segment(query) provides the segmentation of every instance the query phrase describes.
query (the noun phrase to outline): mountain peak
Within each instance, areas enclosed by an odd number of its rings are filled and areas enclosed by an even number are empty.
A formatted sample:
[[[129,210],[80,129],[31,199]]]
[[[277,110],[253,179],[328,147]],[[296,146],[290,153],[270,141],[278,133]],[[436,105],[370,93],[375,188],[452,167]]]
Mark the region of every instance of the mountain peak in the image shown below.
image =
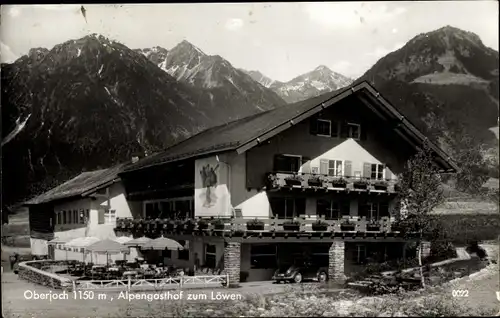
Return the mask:
[[[320,65],[313,70],[315,71],[323,71],[332,72],[331,69],[330,70],[327,66],[323,65]]]
[[[188,41],[187,40],[183,40],[173,48],[172,49],[171,51],[183,51],[196,52],[201,55],[204,56],[206,56],[206,54],[200,49],[199,48]]]

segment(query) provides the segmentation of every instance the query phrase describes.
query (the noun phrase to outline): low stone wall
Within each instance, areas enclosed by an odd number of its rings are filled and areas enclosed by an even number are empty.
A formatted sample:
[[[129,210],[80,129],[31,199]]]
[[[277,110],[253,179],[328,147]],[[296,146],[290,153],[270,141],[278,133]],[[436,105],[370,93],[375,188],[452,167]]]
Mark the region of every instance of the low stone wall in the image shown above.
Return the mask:
[[[18,273],[19,278],[41,285],[53,288],[58,289],[72,290],[72,282],[71,280],[43,270],[44,267],[49,266],[66,265],[69,263],[66,261],[60,261],[40,260],[35,261],[31,261],[23,262],[19,264]]]

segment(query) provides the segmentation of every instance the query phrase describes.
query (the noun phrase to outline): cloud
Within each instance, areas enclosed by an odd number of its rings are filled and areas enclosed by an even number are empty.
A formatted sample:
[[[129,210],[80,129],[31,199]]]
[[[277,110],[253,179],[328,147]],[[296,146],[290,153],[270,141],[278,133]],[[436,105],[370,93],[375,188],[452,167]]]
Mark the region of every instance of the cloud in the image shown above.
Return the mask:
[[[237,18],[233,18],[228,20],[225,25],[225,28],[231,31],[235,31],[243,27],[244,23],[242,19]]]
[[[1,63],[11,63],[17,60],[18,56],[12,51],[10,47],[2,42],[0,42],[0,59]]]
[[[392,10],[388,10],[387,6],[375,3],[347,2],[328,3],[317,2],[305,4],[305,9],[311,20],[329,27],[355,27],[365,23],[383,22],[393,18],[406,12],[406,9],[402,7],[398,7]]]
[[[333,71],[341,74],[345,74],[351,71],[350,69],[352,65],[350,62],[344,60],[335,63],[332,65],[332,69]]]

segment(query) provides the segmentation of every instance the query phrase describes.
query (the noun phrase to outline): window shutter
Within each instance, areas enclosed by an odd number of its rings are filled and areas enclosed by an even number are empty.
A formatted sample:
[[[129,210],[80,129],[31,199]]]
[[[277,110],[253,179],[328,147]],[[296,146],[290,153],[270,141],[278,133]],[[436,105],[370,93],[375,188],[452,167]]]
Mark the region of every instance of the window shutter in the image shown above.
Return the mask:
[[[339,137],[340,127],[339,122],[337,121],[332,121],[331,124],[331,137]]]
[[[317,119],[316,117],[312,117],[310,121],[310,133],[316,135],[318,132],[318,124]]]
[[[352,177],[352,162],[346,160],[344,164],[344,176],[350,177],[351,175]]]
[[[359,130],[360,128],[360,140],[367,140],[367,138],[366,125],[360,125]]]
[[[369,163],[364,163],[363,170],[363,177],[366,178],[371,178],[371,164]]]
[[[347,123],[348,122],[341,122],[340,133],[340,137],[343,138],[348,138],[349,136],[349,127]]]
[[[104,209],[99,209],[98,212],[98,224],[104,224],[105,220],[105,213]]]
[[[329,174],[328,173],[328,169],[329,161],[326,159],[320,159],[320,174],[325,175]]]
[[[388,167],[386,165],[385,168],[385,179],[390,180],[392,180],[392,173]]]

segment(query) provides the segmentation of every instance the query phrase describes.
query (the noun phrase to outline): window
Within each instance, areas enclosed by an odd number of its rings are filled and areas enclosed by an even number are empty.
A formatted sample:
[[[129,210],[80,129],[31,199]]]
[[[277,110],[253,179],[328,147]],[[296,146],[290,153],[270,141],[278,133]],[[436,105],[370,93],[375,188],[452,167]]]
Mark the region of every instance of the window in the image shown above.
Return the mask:
[[[85,213],[84,209],[80,209],[79,214],[79,223],[81,224],[85,224]]]
[[[299,171],[301,162],[301,156],[291,155],[277,155],[275,156],[274,165],[274,170],[277,172],[297,173]]]
[[[116,220],[116,210],[112,209],[113,210],[106,209],[104,214],[105,222],[105,223],[109,224],[113,224]]]
[[[357,139],[359,140],[361,135],[360,130],[360,126],[359,124],[349,123],[347,124],[348,130],[348,137],[350,138]]]
[[[72,224],[72,212],[73,211],[70,210],[66,211],[67,215],[67,222],[68,224]]]
[[[341,176],[343,175],[342,162],[341,160],[329,160],[329,164],[328,173],[329,176]]]
[[[187,242],[183,240],[179,240],[179,243],[185,248],[182,250],[178,250],[178,259],[183,260],[189,260],[189,251],[188,246],[190,245],[185,243]]]
[[[62,212],[62,224],[67,224],[67,218],[66,211],[62,211],[61,214]]]
[[[77,224],[79,223],[79,219],[78,210],[73,210],[73,223]]]
[[[181,198],[177,198],[173,199],[161,200],[154,202],[147,202],[144,206],[144,215],[146,219],[167,218],[190,218],[194,217],[194,203],[192,198],[186,197]]]
[[[371,167],[371,179],[382,180],[384,176],[384,165],[378,164],[372,164]]]
[[[205,245],[205,256],[204,265],[209,268],[216,268],[216,245],[206,244]]]
[[[251,247],[250,253],[251,269],[275,269],[277,266],[277,248],[276,244],[252,244]]]
[[[271,198],[270,201],[271,208],[274,216],[276,216],[280,219],[288,219],[292,218],[297,217],[302,214],[305,214],[305,198]]]
[[[359,245],[356,245],[355,258],[357,264],[364,264],[366,260],[367,253],[366,250],[366,246],[361,244],[357,244]]]
[[[324,136],[331,137],[332,131],[332,124],[330,120],[321,119],[317,119],[317,135],[320,136]]]
[[[62,217],[61,212],[58,212],[57,215],[57,221],[56,221],[58,225],[62,224]]]
[[[389,206],[387,202],[364,202],[359,204],[359,216],[362,217],[364,216],[367,220],[379,220],[380,218],[390,216],[389,210]]]
[[[350,205],[349,201],[339,201],[323,199],[319,199],[317,202],[317,209],[316,211],[317,215],[326,217],[324,219],[332,220],[341,219],[343,216],[350,215]]]

